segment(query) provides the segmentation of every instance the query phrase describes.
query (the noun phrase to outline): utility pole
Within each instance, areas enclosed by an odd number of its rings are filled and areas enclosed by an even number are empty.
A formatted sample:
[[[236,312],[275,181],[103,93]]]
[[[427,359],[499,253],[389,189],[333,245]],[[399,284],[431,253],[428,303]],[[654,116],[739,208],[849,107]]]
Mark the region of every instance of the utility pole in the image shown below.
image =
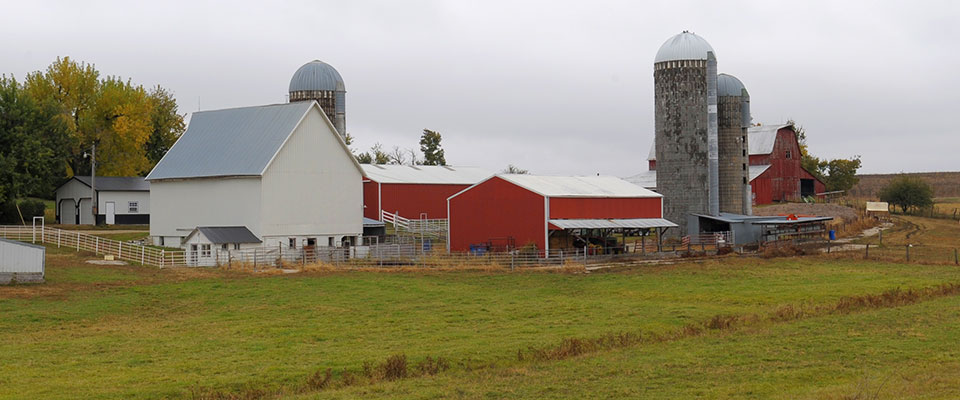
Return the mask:
[[[93,224],[96,225],[96,218],[98,210],[98,202],[96,186],[96,142],[94,142],[92,146],[91,159],[91,188],[92,210]]]

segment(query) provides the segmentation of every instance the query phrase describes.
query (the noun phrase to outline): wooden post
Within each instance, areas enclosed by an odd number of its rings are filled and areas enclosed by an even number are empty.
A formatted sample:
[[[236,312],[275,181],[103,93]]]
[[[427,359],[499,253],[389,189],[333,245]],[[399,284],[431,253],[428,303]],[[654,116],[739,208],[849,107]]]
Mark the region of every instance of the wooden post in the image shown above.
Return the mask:
[[[868,259],[869,257],[869,250],[870,244],[868,243],[866,244],[865,253],[865,259]]]
[[[122,259],[122,241],[120,241],[118,245],[118,259]]]
[[[57,239],[57,247],[60,248],[61,246],[61,236],[62,230],[58,229],[57,234],[58,232]]]
[[[145,246],[141,246],[141,265],[144,265],[145,251]]]
[[[78,253],[80,250],[80,236],[79,232],[76,232],[76,246]]]
[[[882,245],[883,237],[883,232],[882,228],[879,232],[879,244]]]
[[[958,253],[958,249],[956,247],[954,250],[955,265],[960,265],[960,253]]]
[[[99,253],[99,237],[95,237],[95,254]]]
[[[910,260],[910,254],[909,250],[911,246],[908,243],[906,246],[905,244],[906,252],[906,261],[909,262]]]
[[[166,250],[161,250],[160,259],[160,264],[159,268],[161,269],[164,267],[165,251]]]

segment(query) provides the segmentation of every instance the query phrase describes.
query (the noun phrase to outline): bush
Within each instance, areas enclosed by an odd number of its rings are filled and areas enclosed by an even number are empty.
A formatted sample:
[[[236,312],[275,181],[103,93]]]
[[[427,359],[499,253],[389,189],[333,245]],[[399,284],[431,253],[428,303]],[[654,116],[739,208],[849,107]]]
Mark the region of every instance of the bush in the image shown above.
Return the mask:
[[[0,223],[11,224],[20,224],[24,222],[29,224],[34,216],[44,217],[45,213],[45,204],[39,200],[23,200],[18,203],[11,200],[0,206]],[[16,207],[19,205],[19,213]],[[22,213],[22,222],[21,220]]]
[[[922,209],[933,205],[933,189],[927,182],[917,178],[913,178],[906,176],[900,176],[894,180],[880,191],[879,196],[881,200],[900,208],[904,213],[908,212],[910,208]]]

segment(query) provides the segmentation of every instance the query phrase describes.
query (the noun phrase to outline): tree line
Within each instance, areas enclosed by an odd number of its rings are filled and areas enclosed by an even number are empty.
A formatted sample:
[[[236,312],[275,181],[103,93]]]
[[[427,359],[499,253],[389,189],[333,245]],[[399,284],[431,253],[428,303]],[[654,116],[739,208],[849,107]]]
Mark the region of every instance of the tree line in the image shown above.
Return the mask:
[[[399,165],[416,165],[443,166],[447,165],[443,148],[441,144],[442,136],[439,132],[428,129],[424,129],[419,142],[420,148],[419,155],[413,148],[402,149],[398,146],[394,146],[391,151],[385,151],[379,142],[375,143],[368,151],[354,155],[360,164]],[[353,138],[348,133],[346,140],[349,146],[352,142]]]
[[[151,170],[185,130],[184,115],[179,114],[175,98],[170,91],[158,85],[149,89],[117,76],[104,76],[92,65],[64,57],[57,59],[44,70],[30,73],[21,81],[6,75],[0,76],[0,204],[28,196],[50,198],[55,188],[72,175],[90,175],[92,146],[96,145],[97,176],[142,176]]]

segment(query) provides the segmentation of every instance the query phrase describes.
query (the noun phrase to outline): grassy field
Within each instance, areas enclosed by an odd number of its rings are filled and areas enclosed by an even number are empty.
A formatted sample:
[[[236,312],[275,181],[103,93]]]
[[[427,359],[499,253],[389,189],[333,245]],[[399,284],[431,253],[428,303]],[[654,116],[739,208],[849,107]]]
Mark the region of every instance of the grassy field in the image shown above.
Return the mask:
[[[735,392],[747,397],[764,397],[763,392],[817,397],[820,393],[847,393],[870,368],[882,371],[900,367],[901,353],[922,360],[934,350],[906,346],[888,355],[882,342],[866,340],[894,328],[885,312],[948,313],[928,326],[906,326],[905,332],[935,350],[955,343],[957,298],[950,296],[900,308],[833,315],[815,315],[792,321],[751,324],[740,328],[554,360],[521,360],[518,354],[559,345],[569,338],[594,338],[616,333],[667,338],[723,316],[767,315],[783,309],[829,307],[847,297],[875,294],[897,288],[924,288],[948,282],[960,282],[960,269],[952,267],[818,259],[762,259],[741,258],[593,274],[495,271],[411,272],[343,271],[269,275],[213,270],[159,270],[122,266],[95,266],[83,263],[84,255],[58,248],[48,252],[47,284],[0,287],[0,398],[112,398],[217,397],[225,393],[242,397],[433,397],[581,397],[595,391],[603,397],[649,393],[662,397],[726,397]],[[443,372],[433,376],[387,382],[364,378],[343,389],[344,375],[364,377],[364,366],[374,371],[390,357],[403,354],[413,371],[427,359],[443,358]],[[818,339],[827,335],[842,337],[854,333],[866,338],[862,346],[875,346],[877,359],[843,359],[863,349]],[[334,383],[325,383],[314,374],[330,369]],[[957,362],[956,353],[939,353],[941,361]],[[775,391],[782,382],[790,382],[789,392]],[[905,372],[923,375],[925,370],[911,367]],[[937,395],[945,393],[931,387],[921,389]]]

